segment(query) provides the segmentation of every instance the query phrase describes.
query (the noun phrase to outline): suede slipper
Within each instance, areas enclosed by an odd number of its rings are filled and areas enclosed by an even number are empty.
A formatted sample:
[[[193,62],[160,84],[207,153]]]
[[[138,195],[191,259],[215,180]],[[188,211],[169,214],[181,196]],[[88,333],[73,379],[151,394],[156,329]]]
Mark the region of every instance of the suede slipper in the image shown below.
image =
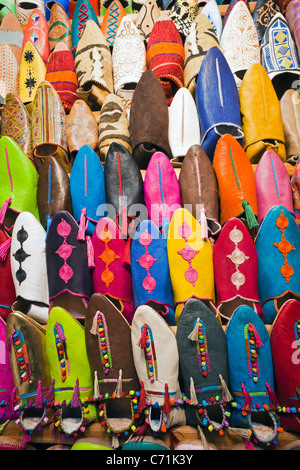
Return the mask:
[[[260,44],[263,37],[266,29],[274,15],[278,12],[281,12],[277,0],[257,0],[256,4],[255,4],[252,16],[253,16],[254,23],[256,28]]]
[[[146,0],[143,4],[138,13],[136,19],[135,24],[143,36],[146,43],[147,43],[151,32],[155,23],[160,16],[160,11],[156,1],[152,0]]]
[[[229,426],[229,420],[230,414],[228,406],[232,398],[228,390],[229,382],[229,374],[227,358],[227,345],[225,333],[219,321],[209,308],[200,299],[190,299],[185,305],[178,321],[176,337],[179,355],[179,375],[181,388],[186,397],[186,409],[187,423],[191,425],[199,425],[210,430],[220,431]]]
[[[299,1],[295,0],[287,3],[286,9],[284,15],[287,21],[289,27],[293,35],[296,44],[299,51],[299,49],[300,40],[298,28],[299,20],[299,6],[300,8]],[[281,9],[280,7],[280,11],[282,12]]]
[[[48,360],[51,378],[53,382],[53,403],[56,408],[55,419],[55,429],[67,436],[72,435],[77,436],[78,432],[85,432],[86,426],[90,423],[96,420],[96,409],[95,405],[92,401],[93,397],[93,379],[88,359],[87,352],[84,327],[67,311],[60,307],[53,307],[50,312],[46,333],[46,343],[45,347]]]
[[[99,401],[99,421],[107,430],[113,434],[113,445],[115,446],[120,435],[126,436],[134,431],[136,422],[134,404],[137,399],[140,387],[133,360],[131,344],[131,327],[123,315],[109,299],[97,292],[90,298],[85,324],[85,339],[90,367],[94,380],[94,398]]]
[[[295,298],[300,301],[299,277],[300,263],[299,264],[300,244],[300,235],[298,226],[292,214],[283,206],[278,205],[273,207],[269,210],[261,224],[255,240],[255,244],[258,257],[258,277],[259,297],[264,313],[264,320],[266,324],[272,324],[279,310],[285,301],[291,298]]]
[[[299,382],[298,378],[299,366],[299,346],[300,324],[300,302],[294,299],[290,299],[283,304],[278,313],[273,323],[270,334],[270,340],[272,355],[274,372],[275,388],[276,393],[281,409],[280,418],[282,426],[285,431],[298,433],[300,428],[299,419]]]
[[[217,37],[218,41],[220,41],[223,27],[221,14],[217,3],[215,0],[211,0],[207,1],[203,8],[202,7],[201,13],[208,17],[212,25]]]
[[[276,443],[276,439],[279,429],[281,429],[277,413],[278,403],[274,390],[273,363],[269,335],[265,325],[254,310],[245,304],[237,308],[233,314],[226,330],[229,372],[230,390],[234,400],[230,422],[231,427],[241,431],[246,430],[248,438],[265,444]]]
[[[20,64],[19,87],[19,96],[21,100],[24,104],[31,115],[32,110],[33,102],[38,87],[43,80],[44,82],[46,71],[46,65],[42,58],[34,46],[31,41],[27,41],[23,48]]]
[[[230,0],[226,10],[223,17],[222,23],[223,29],[224,29],[228,19],[232,11],[233,10],[237,3],[239,3],[239,0]],[[250,6],[248,0],[242,0],[243,3],[247,8],[250,13]],[[223,30],[222,33],[223,35]],[[244,9],[243,10],[244,12]]]
[[[286,154],[286,162],[295,165],[300,155],[299,149],[300,137],[298,129],[298,124],[300,116],[300,108],[299,95],[297,90],[293,89],[287,89],[280,100],[280,107],[285,140]]]
[[[0,272],[1,282],[2,286],[0,294],[0,317],[6,322],[7,318],[11,311],[11,306],[16,299],[16,295],[11,269],[10,255],[11,245],[11,237],[3,227],[0,227]]]
[[[212,245],[221,231],[219,208],[219,200],[217,180],[213,165],[203,149],[200,145],[192,145],[189,149],[183,161],[179,177],[179,181],[181,196],[182,206],[190,209],[193,216],[201,225],[201,235],[203,239],[210,238]]]
[[[165,241],[167,240],[169,227],[174,212],[181,207],[181,198],[179,182],[175,171],[168,157],[163,152],[155,152],[151,158],[145,173],[144,182],[144,197],[149,219],[159,228]]]
[[[169,325],[175,325],[174,312],[174,304],[169,269],[167,247],[156,225],[151,220],[143,220],[139,225],[131,244],[131,271],[133,296],[135,308],[141,305],[146,304],[150,305],[153,309],[160,313]]]
[[[47,268],[49,287],[49,297],[50,309],[53,307],[60,307],[66,310],[81,322],[84,320],[89,299],[93,293],[92,276],[88,261],[88,251],[89,245],[87,239],[83,240],[78,240],[79,227],[72,215],[65,211],[60,211],[55,214],[53,218],[47,235],[46,244],[46,252]]]
[[[258,259],[255,244],[248,230],[240,219],[233,217],[225,223],[214,247],[213,255],[214,267],[214,273],[217,299],[216,304],[222,320],[223,325],[229,321],[234,311],[239,305],[244,304],[248,305],[254,309],[259,316],[263,319],[263,312],[260,305],[258,289]]]
[[[281,205],[287,208],[293,214],[293,197],[290,177],[285,165],[275,151],[271,150],[267,150],[262,156],[257,166],[255,173],[255,184],[256,190],[258,215],[257,219],[260,224],[270,208],[276,205]]]
[[[217,316],[215,309],[215,291],[213,261],[213,249],[209,239],[203,240],[201,234],[201,225],[186,208],[180,208],[175,211],[171,220],[167,244],[169,263],[169,267],[175,307],[175,320],[177,324],[183,308],[188,300],[193,297],[197,298],[205,302]]]
[[[295,168],[291,179],[292,191],[293,203],[295,220],[299,228],[300,228],[300,185],[299,187],[300,179],[300,157],[299,157],[295,166]]]
[[[88,145],[83,145],[78,152],[75,158],[70,175],[70,190],[72,201],[73,215],[79,226],[79,237],[84,240],[87,235],[92,236],[97,224],[98,220],[106,214],[106,197],[104,175],[104,170],[99,158],[95,151]]]
[[[95,293],[100,293],[108,297],[118,308],[127,320],[129,324],[131,324],[134,311],[131,275],[130,265],[126,260],[131,253],[127,254],[128,246],[127,240],[122,238],[121,234],[117,226],[113,220],[107,217],[103,217],[98,222],[92,237],[92,243],[94,255],[94,267],[92,273],[93,289]]]
[[[182,406],[183,402],[179,384],[179,357],[175,335],[171,328],[157,312],[148,305],[142,305],[136,309],[132,324],[131,335],[133,356],[135,367],[141,387],[139,402],[139,411],[148,411],[148,415],[146,419],[146,431],[148,426],[153,432],[163,431],[173,426],[186,424],[185,413]]]
[[[25,314],[29,317],[42,324],[46,324],[48,319],[49,297],[46,257],[46,252],[45,239],[46,233],[43,227],[33,214],[29,212],[22,212],[17,218],[12,233],[11,252],[10,252],[13,281],[15,286],[16,300],[12,306],[12,310],[21,312]]]
[[[72,41],[72,52],[75,56],[78,44],[79,41],[82,35],[82,32],[85,26],[86,22],[91,21],[95,22],[95,24],[99,27],[98,19],[94,9],[90,1],[88,0],[83,0],[79,1],[76,1],[76,6],[73,13],[72,18],[72,25],[71,29]]]
[[[42,326],[37,322],[23,313],[15,311],[10,313],[6,323],[6,339],[9,353],[9,357],[12,370],[19,408],[19,418],[17,422],[23,430],[30,434],[35,430],[41,430],[41,426],[47,423],[51,410],[52,401],[51,396],[52,386],[49,367],[46,352],[46,328]]]
[[[104,14],[104,8],[101,4],[101,15],[103,18],[101,26],[101,30],[111,50],[113,49],[114,43],[117,33],[119,27],[123,18],[127,16],[124,8],[121,1],[116,0],[110,1],[110,3],[106,9]]]
[[[48,21],[49,28],[48,35],[49,42],[50,52],[55,48],[58,43],[63,43],[67,46],[69,50],[72,50],[72,32],[71,34],[72,27],[70,19],[67,14],[65,10],[59,3],[55,2],[51,8],[50,17]]]
[[[81,99],[76,99],[72,106],[70,113],[66,117],[66,136],[67,144],[70,154],[71,161],[73,161],[81,147],[88,144],[95,152],[98,148],[98,126],[96,117],[86,102]]]

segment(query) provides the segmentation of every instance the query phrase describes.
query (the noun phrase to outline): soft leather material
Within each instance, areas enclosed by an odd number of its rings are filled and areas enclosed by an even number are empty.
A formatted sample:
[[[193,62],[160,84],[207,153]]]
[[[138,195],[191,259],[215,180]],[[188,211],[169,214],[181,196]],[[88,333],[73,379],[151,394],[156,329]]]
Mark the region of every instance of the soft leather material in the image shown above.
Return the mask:
[[[51,379],[49,366],[46,353],[46,328],[42,326],[36,321],[24,314],[16,311],[10,313],[6,323],[6,341],[9,346],[9,357],[18,399],[18,404],[23,406],[19,418],[19,423],[22,429],[30,433],[37,429],[47,421],[50,402],[49,397],[51,394]]]
[[[203,61],[198,75],[195,99],[196,101],[200,126],[201,145],[212,162],[214,158],[215,148],[220,137],[225,134],[232,134],[242,146],[243,144],[243,134],[241,126],[241,119],[238,93],[236,84],[231,70],[222,52],[217,47],[213,47],[208,50]]]
[[[146,0],[142,5],[137,15],[135,23],[145,41],[147,42],[150,34],[152,30],[155,23],[160,16],[160,11],[157,2],[153,0]]]
[[[0,249],[1,253],[0,260],[0,274],[2,282],[2,288],[0,294],[0,316],[5,322],[11,311],[11,306],[16,299],[16,294],[12,274],[11,270],[10,255],[11,241],[11,237],[2,226],[0,232]]]
[[[184,159],[187,152],[191,145],[200,144],[200,129],[196,104],[191,94],[187,88],[181,87],[176,93],[172,102],[169,108],[169,142],[172,154],[172,163],[180,165]]]
[[[130,112],[130,131],[133,156],[141,169],[146,169],[152,155],[157,151],[162,151],[171,159],[171,151],[168,138],[168,127],[169,123],[168,108],[163,88],[155,73],[150,70],[146,70],[143,74],[136,87],[132,100]]]
[[[134,366],[131,342],[131,327],[123,315],[108,298],[98,293],[93,295],[89,303],[85,324],[85,339],[90,368],[96,384],[94,394],[103,406],[104,416],[100,415],[101,423],[105,422],[106,428],[115,435],[121,433],[126,436],[130,432],[135,420],[133,409],[132,394],[140,389],[138,377]]]
[[[177,323],[183,308],[185,304],[190,298],[195,297],[206,302],[213,311],[214,309],[215,293],[212,246],[209,239],[202,241],[201,232],[201,225],[186,208],[180,208],[175,211],[170,224],[169,233],[167,244],[170,274],[175,305],[175,321]]]
[[[88,145],[96,150],[98,146],[98,125],[97,120],[87,103],[83,100],[77,99],[74,103],[69,114],[66,116],[66,136],[67,144],[72,161],[74,159],[77,153],[83,145]]]
[[[69,50],[73,49],[72,48],[72,39],[71,28],[72,30],[71,20],[62,6],[57,2],[52,5],[50,13],[50,17],[48,21],[49,29],[48,33],[50,52],[54,49],[59,42],[65,43]]]
[[[210,160],[203,149],[200,145],[192,145],[189,149],[184,159],[179,176],[179,181],[181,196],[182,206],[189,208],[192,214],[200,223],[202,227],[201,233],[202,237],[209,237],[215,239],[221,231],[219,208],[219,199],[217,181],[216,175],[214,169]]]
[[[223,29],[224,31],[225,26],[230,15],[232,11],[236,5],[241,0],[230,0],[227,7],[222,20]],[[248,0],[242,0],[244,5],[246,6],[249,12],[250,12],[250,6]],[[243,10],[244,12],[244,9]],[[223,35],[223,32],[222,33]]]
[[[300,175],[299,177],[300,171],[300,161],[299,156],[291,179],[292,191],[293,200],[294,214],[297,225],[300,227]]]
[[[292,35],[285,18],[279,11],[271,20],[265,32],[261,45],[261,63],[266,70],[272,82],[279,100],[281,98],[285,91],[293,87],[296,80],[299,79],[300,73],[300,64],[298,51]]]
[[[168,157],[163,152],[155,152],[151,158],[144,177],[144,192],[145,202],[149,219],[159,228],[165,240],[168,238],[168,228],[174,212],[181,207],[181,198],[179,182],[175,171]]]
[[[21,1],[23,0],[16,0],[16,16],[18,19],[21,25],[26,26],[29,20],[31,14],[34,9],[39,9],[44,16],[45,14],[45,5],[43,0],[32,0],[34,1],[28,3],[24,2]]]
[[[143,305],[137,308],[133,320],[131,334],[133,357],[136,371],[143,390],[145,394],[146,403],[141,403],[140,408],[147,406],[149,413],[149,424],[151,431],[159,431],[162,427],[167,428],[173,425],[183,425],[186,423],[184,411],[179,406],[182,398],[179,381],[179,356],[175,334],[172,330],[157,312],[148,305]]]
[[[130,248],[127,240],[123,238],[115,222],[108,217],[103,217],[98,222],[92,237],[92,243],[94,255],[94,267],[92,274],[93,289],[95,293],[99,293],[107,296],[118,308],[131,325],[134,312],[130,263],[130,252],[126,255]]]
[[[16,410],[14,410],[14,404],[13,402],[16,397],[16,390],[14,382],[14,378],[11,367],[10,363],[9,354],[9,345],[6,339],[6,323],[2,317],[0,319],[0,334],[1,354],[1,358],[0,393],[0,399],[2,405],[0,409],[0,423],[4,423],[8,420],[13,420],[17,419],[19,412]]]
[[[263,322],[252,308],[246,305],[242,305],[236,309],[226,331],[229,372],[229,387],[234,400],[238,405],[231,414],[230,427],[248,429],[252,436],[260,443],[276,442],[278,430],[276,411],[277,402],[274,392],[274,381],[272,357],[269,334]]]
[[[300,134],[298,128],[300,116],[300,104],[298,91],[294,89],[287,89],[280,100],[280,107],[285,140],[286,152],[286,159],[287,163],[295,164],[298,159],[300,154],[299,150],[300,140]]]
[[[80,427],[84,427],[88,424],[96,419],[96,408],[94,403],[89,403],[89,398],[93,398],[93,378],[89,364],[86,345],[84,328],[69,312],[64,309],[59,307],[51,308],[46,333],[46,342],[45,349],[49,366],[51,378],[55,383],[53,398],[57,406],[57,414],[55,420],[56,427],[65,434],[70,435],[78,433]]]
[[[280,106],[273,84],[266,71],[261,64],[252,64],[248,69],[244,76],[239,92],[240,108],[242,119],[242,126],[244,134],[244,149],[251,163],[257,163],[262,155],[266,150],[274,150],[285,163],[286,158],[285,141]]]
[[[207,16],[213,26],[215,32],[218,39],[218,41],[220,41],[223,27],[221,14],[217,3],[215,0],[210,0],[208,1],[207,1],[203,8],[202,7],[201,13]]]
[[[12,228],[16,217],[20,212],[27,211],[31,212],[35,217],[39,219],[37,199],[37,189],[38,175],[36,170],[29,159],[15,141],[6,136],[2,136],[0,140],[0,185],[1,189],[0,193],[1,221],[8,230]]]
[[[51,14],[54,3],[51,2],[46,0],[44,3],[45,3],[45,17],[47,21],[49,21],[51,17]],[[58,0],[56,3],[63,9],[68,17],[69,17],[69,1],[67,0]]]
[[[15,142],[16,142],[23,151],[33,163],[33,155],[31,131],[31,123],[30,116],[26,108],[17,93],[7,93],[1,111],[1,136],[6,136],[11,138]]]
[[[113,142],[110,146],[106,156],[104,171],[106,195],[106,199],[108,206],[108,214],[110,218],[114,219],[123,237],[133,236],[135,228],[142,219],[146,218],[143,212],[144,200],[144,192],[142,176],[137,164],[130,152],[121,144],[117,142]]]
[[[214,269],[214,275],[216,290],[216,305],[224,325],[230,320],[234,311],[239,305],[246,304],[253,308],[259,316],[263,319],[263,312],[260,303],[258,289],[258,258],[254,242],[248,230],[240,219],[233,217],[227,221],[223,227],[214,247],[213,255]]]
[[[260,43],[263,38],[265,31],[274,15],[278,12],[281,12],[277,0],[270,0],[272,1],[264,0],[258,0],[254,7],[253,14],[253,18],[259,40]]]
[[[263,154],[257,166],[255,173],[255,183],[257,199],[258,217],[258,223],[262,223],[261,222],[271,207],[277,205],[281,205],[287,208],[290,212],[294,213],[293,203],[293,199],[291,183],[289,174],[284,164],[275,151],[269,150]]]
[[[46,324],[48,319],[49,295],[47,271],[45,238],[46,233],[40,222],[29,212],[23,211],[17,218],[12,233],[12,238],[10,254],[12,275],[15,288],[17,302],[12,307],[12,309],[21,311],[42,324]]]
[[[118,29],[122,20],[126,15],[125,9],[122,4],[119,0],[114,0],[109,3],[105,12],[102,16],[103,18],[101,26],[101,30],[108,44],[111,49],[113,48]],[[101,13],[103,13],[103,10],[101,6]]]
[[[37,199],[40,218],[40,222],[47,231],[55,214],[61,210],[65,210],[72,214],[73,211],[70,190],[70,181],[69,177],[64,169],[57,160],[53,156],[49,156],[44,162],[40,169],[37,187]]]
[[[238,0],[238,1],[235,0],[232,8],[225,23],[224,24],[225,15],[223,21],[223,29],[220,41],[220,47],[225,57],[234,76],[238,89],[240,86],[245,73],[251,64],[256,63],[260,63],[260,46],[258,36],[250,10],[248,2]]]
[[[31,41],[37,50],[44,61],[47,62],[50,52],[48,33],[49,30],[46,18],[41,11],[37,8],[35,8],[30,15],[24,31],[23,48],[27,41]]]
[[[104,176],[104,172],[103,167],[98,156],[91,146],[87,145],[83,145],[78,152],[75,158],[70,175],[70,190],[72,201],[73,215],[78,224],[80,224],[80,228],[83,232],[83,238],[86,235],[92,236],[98,220],[106,214],[106,196]]]
[[[258,258],[258,275],[259,297],[264,313],[264,320],[266,324],[272,324],[280,308],[284,302],[290,298],[300,299],[300,292],[298,279],[299,273],[300,235],[298,226],[292,214],[283,206],[278,206],[273,206],[266,215],[260,226],[255,242]]]
[[[174,312],[174,303],[171,283],[169,269],[167,247],[156,225],[151,220],[144,220],[139,225],[131,244],[131,265],[132,287],[135,308],[144,304],[149,304],[164,318],[169,325],[175,325]]]
[[[219,41],[210,19],[201,11],[197,15],[192,23],[189,33],[185,40],[184,45],[185,56],[184,67],[184,85],[191,93],[193,97],[195,96],[196,82],[201,65],[207,51],[212,47],[219,47]]]
[[[232,217],[240,217],[247,222],[250,230],[258,226],[256,221],[257,213],[257,201],[254,172],[252,167],[243,148],[235,138],[231,134],[226,134],[219,139],[214,156],[213,166],[217,178],[220,203],[220,222],[222,226],[226,221]]]
[[[78,240],[78,235],[79,227],[72,215],[66,211],[60,211],[55,214],[52,220],[47,236],[46,243],[46,253],[47,269],[49,288],[49,299],[50,309],[57,306],[63,308],[80,321],[84,319],[88,302],[93,293],[92,276],[91,271],[88,265],[87,240]]]
[[[46,66],[42,58],[34,46],[31,41],[27,41],[23,48],[20,64],[19,87],[19,96],[22,101],[30,113],[32,109],[32,103],[35,96],[36,91],[41,81],[45,79],[46,70]]]
[[[272,354],[275,386],[276,395],[280,406],[293,411],[296,409],[298,400],[298,373],[299,369],[298,350],[299,335],[300,315],[300,302],[294,299],[291,299],[284,303],[274,321],[270,335],[270,341]],[[299,422],[297,418],[297,413],[289,412],[281,414],[280,418],[283,429],[289,432],[299,432]]]
[[[296,44],[299,51],[300,40],[299,31],[298,27],[299,25],[299,13],[300,3],[298,0],[295,0],[288,2],[284,15],[287,21],[289,27],[293,35]]]
[[[77,48],[78,43],[81,36],[82,31],[87,21],[94,21],[98,27],[99,25],[98,18],[89,0],[84,0],[76,2],[76,6],[74,12],[72,16],[72,26],[71,30],[72,42],[72,51],[75,56]]]
[[[210,309],[199,299],[190,299],[185,305],[178,321],[176,335],[179,357],[179,375],[182,391],[190,401],[186,408],[187,424],[196,426],[209,427],[216,431],[226,428],[230,424],[224,411],[227,411],[227,401],[229,397],[222,386],[223,381],[229,387],[229,372],[228,368],[226,335],[219,321]],[[203,413],[198,412],[199,407]]]

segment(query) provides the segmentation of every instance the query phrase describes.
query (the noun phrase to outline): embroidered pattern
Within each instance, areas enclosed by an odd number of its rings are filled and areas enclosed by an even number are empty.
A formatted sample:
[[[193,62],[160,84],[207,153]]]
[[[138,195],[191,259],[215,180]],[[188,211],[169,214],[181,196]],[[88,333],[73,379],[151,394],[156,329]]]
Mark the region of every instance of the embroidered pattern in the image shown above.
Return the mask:
[[[146,229],[145,232],[139,235],[139,241],[141,245],[145,247],[145,253],[136,261],[140,263],[142,268],[144,268],[147,272],[147,276],[143,280],[142,284],[144,289],[148,291],[149,295],[156,286],[156,281],[150,274],[150,269],[157,260],[149,253],[148,248],[152,241],[152,236]]]
[[[257,349],[261,344],[260,338],[258,336],[254,326],[250,323],[245,325],[244,330],[244,334],[246,349],[248,366],[249,376],[252,378],[254,382],[257,382],[259,378],[259,369]]]
[[[194,250],[188,243],[188,238],[191,233],[191,228],[184,219],[183,223],[178,230],[178,234],[184,239],[186,244],[185,247],[178,251],[178,254],[181,255],[184,260],[188,262],[189,268],[185,272],[185,279],[189,282],[194,286],[198,278],[198,273],[196,269],[192,268],[191,264],[193,259],[199,252],[198,250]]]
[[[227,258],[229,258],[235,266],[236,271],[232,274],[231,279],[232,284],[234,284],[238,291],[245,282],[245,275],[239,271],[239,267],[249,259],[249,256],[247,256],[238,248],[238,244],[243,240],[243,233],[235,227],[230,231],[229,236],[230,240],[235,244],[235,248],[231,254],[227,255]]]
[[[107,375],[112,367],[112,361],[110,345],[108,335],[108,331],[105,318],[102,312],[98,311],[97,314],[97,329],[98,339],[100,351],[101,361],[103,368],[105,374]]]
[[[153,382],[158,379],[157,378],[157,363],[156,354],[153,337],[151,329],[148,325],[143,325],[142,329],[142,335],[145,335],[145,343],[144,352],[146,364],[147,374],[150,381]]]
[[[118,3],[114,2],[109,7],[110,11],[108,23],[108,34],[106,38],[106,39],[110,46],[113,46],[114,41],[117,33],[119,17],[120,15]]]
[[[31,375],[30,370],[27,352],[26,346],[24,340],[22,333],[18,330],[14,330],[12,333],[12,341],[17,361],[17,364],[21,381],[24,382],[27,380],[30,380]]]
[[[28,236],[28,234],[24,228],[23,225],[20,230],[17,233],[17,239],[19,242],[21,246],[13,255],[15,259],[19,264],[19,268],[15,273],[17,281],[18,281],[19,285],[25,280],[27,276],[26,272],[22,269],[22,262],[24,262],[25,261],[27,257],[31,256],[24,251],[23,247],[23,243],[27,240]]]
[[[198,324],[198,333],[197,350],[199,366],[203,376],[207,376],[207,375],[210,371],[209,357],[208,354],[207,340],[205,326],[200,319],[197,320]]]
[[[65,239],[62,244],[55,253],[59,255],[64,261],[63,266],[59,270],[59,274],[62,279],[67,283],[71,279],[73,275],[73,271],[71,267],[67,264],[67,260],[71,255],[74,248],[75,250],[75,246],[70,245],[65,241],[71,232],[71,226],[62,218],[57,227],[57,233]]]
[[[100,233],[100,240],[104,242],[105,246],[105,250],[98,256],[105,264],[105,269],[102,273],[101,278],[107,288],[114,280],[114,274],[109,269],[109,267],[115,260],[120,258],[114,251],[108,248],[108,244],[112,239],[112,234],[106,225]]]
[[[273,246],[277,248],[282,255],[284,259],[284,265],[280,269],[281,274],[285,279],[288,284],[290,280],[294,273],[294,269],[288,264],[287,256],[290,251],[295,251],[297,248],[293,247],[289,241],[285,239],[285,230],[289,224],[287,217],[284,216],[283,210],[281,210],[280,217],[276,221],[276,226],[280,229],[281,233],[281,240],[277,243],[273,242]]]
[[[70,371],[69,362],[66,345],[66,339],[64,335],[63,328],[59,323],[56,323],[54,327],[55,344],[56,344],[58,358],[60,370],[61,372],[61,379],[64,383],[67,377],[67,372],[70,376]]]

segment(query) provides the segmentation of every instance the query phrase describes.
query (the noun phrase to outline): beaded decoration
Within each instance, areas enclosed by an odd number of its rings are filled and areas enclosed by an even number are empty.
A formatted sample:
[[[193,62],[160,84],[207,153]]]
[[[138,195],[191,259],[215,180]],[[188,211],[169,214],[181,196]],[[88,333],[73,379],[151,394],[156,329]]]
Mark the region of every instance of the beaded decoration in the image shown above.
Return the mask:
[[[208,352],[206,332],[204,323],[202,322],[200,318],[196,318],[198,319],[194,322],[193,336],[191,335],[188,337],[193,340],[193,337],[197,342],[197,351],[199,366],[201,372],[203,376],[207,376],[210,371],[210,366]]]
[[[157,361],[156,354],[153,337],[151,329],[148,325],[144,324],[141,329],[141,338],[139,344],[144,350],[145,359],[146,363],[147,374],[150,381],[153,382],[157,379],[158,372],[157,369]]]
[[[273,242],[273,246],[277,248],[282,255],[284,259],[284,263],[280,270],[281,274],[286,280],[287,283],[289,283],[291,277],[293,276],[294,272],[293,268],[289,264],[287,258],[288,253],[297,249],[292,246],[290,242],[285,239],[285,230],[289,224],[288,218],[284,214],[282,209],[279,217],[277,218],[276,222],[276,226],[280,229],[281,233],[281,240],[277,243]]]
[[[17,361],[17,364],[19,372],[21,382],[25,382],[26,380],[30,380],[31,376],[28,358],[26,346],[24,340],[22,333],[18,330],[14,330],[12,333],[12,341]]]
[[[246,349],[249,375],[254,380],[252,381],[257,382],[260,376],[258,360],[257,348],[261,346],[262,343],[258,335],[254,326],[250,323],[245,325],[244,330],[244,334]]]
[[[70,367],[69,362],[66,345],[66,339],[63,332],[63,326],[58,323],[56,323],[54,327],[54,331],[55,341],[57,352],[60,370],[61,372],[61,379],[64,383],[67,377],[67,372],[70,376]]]
[[[106,322],[105,317],[102,312],[99,311],[98,310],[93,321],[96,322],[96,328],[95,330],[98,337],[99,348],[100,352],[100,358],[103,368],[105,374],[107,375],[112,367],[112,361],[110,345],[109,341],[107,325]],[[95,326],[93,323],[93,332]]]

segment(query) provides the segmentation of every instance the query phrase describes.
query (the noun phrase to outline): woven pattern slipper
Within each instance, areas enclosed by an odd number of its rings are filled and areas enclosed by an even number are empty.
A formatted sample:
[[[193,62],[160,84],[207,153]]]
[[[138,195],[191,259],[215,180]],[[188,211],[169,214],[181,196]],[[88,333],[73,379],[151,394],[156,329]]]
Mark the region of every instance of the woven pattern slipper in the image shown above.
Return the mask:
[[[72,27],[70,19],[67,14],[65,10],[59,3],[55,2],[51,8],[50,17],[48,21],[49,28],[48,33],[50,52],[56,47],[58,43],[65,43],[69,50],[72,50],[72,36],[71,31]]]

